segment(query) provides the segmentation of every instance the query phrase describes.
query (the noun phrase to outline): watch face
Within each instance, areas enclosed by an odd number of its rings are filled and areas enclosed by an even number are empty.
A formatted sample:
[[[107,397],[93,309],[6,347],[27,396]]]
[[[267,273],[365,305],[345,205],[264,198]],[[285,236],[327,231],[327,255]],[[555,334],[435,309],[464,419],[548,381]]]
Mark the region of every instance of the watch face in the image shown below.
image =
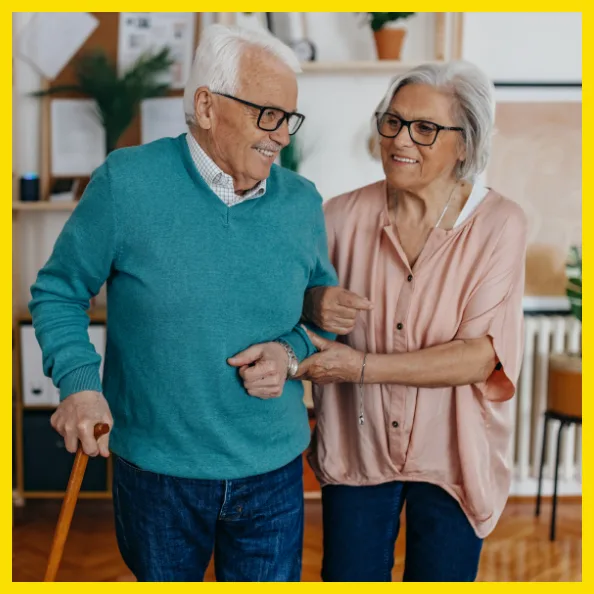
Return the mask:
[[[292,47],[295,53],[300,61],[311,61],[315,60],[315,48],[311,42],[307,40],[303,39],[292,43]]]

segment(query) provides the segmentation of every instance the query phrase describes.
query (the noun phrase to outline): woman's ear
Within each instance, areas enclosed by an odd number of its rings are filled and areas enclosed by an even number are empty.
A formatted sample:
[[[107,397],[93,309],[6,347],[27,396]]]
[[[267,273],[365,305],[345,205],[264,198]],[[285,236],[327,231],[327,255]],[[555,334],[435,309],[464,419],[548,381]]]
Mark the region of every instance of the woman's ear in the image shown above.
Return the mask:
[[[368,139],[368,144],[367,148],[370,155],[374,160],[381,161],[381,150],[380,145],[376,136],[373,132]]]
[[[466,144],[463,139],[461,139],[458,144],[458,155],[457,159],[459,163],[463,163],[466,160],[467,156]]]

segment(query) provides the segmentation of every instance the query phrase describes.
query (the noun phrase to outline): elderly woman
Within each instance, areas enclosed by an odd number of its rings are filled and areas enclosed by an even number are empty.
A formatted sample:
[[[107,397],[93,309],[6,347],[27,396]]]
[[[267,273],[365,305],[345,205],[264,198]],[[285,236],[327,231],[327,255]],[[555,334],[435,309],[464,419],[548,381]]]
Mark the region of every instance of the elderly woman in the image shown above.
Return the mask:
[[[510,485],[509,457],[512,399],[521,362],[526,219],[518,205],[476,181],[488,160],[494,120],[493,88],[486,75],[467,62],[420,66],[393,80],[375,115],[385,179],[330,200],[325,208],[330,256],[342,287],[310,290],[304,316],[325,330],[342,335],[337,343],[311,335],[320,352],[302,363],[299,375],[318,384],[314,392],[317,423],[309,459],[323,487],[324,558],[322,574],[324,581],[390,581],[402,507],[406,504],[406,542],[405,581],[475,581],[483,539],[493,530],[504,508]]]

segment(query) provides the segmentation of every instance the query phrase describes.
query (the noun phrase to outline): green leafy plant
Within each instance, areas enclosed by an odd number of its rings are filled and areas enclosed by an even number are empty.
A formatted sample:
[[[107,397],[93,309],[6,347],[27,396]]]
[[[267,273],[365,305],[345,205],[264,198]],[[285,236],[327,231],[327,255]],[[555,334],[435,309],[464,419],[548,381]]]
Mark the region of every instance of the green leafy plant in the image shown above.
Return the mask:
[[[566,293],[570,303],[572,313],[581,323],[582,319],[582,260],[580,250],[574,246],[570,250],[569,257],[566,264],[567,285],[566,289]]]
[[[77,84],[59,86],[35,93],[35,96],[53,95],[73,91],[79,92],[95,100],[97,107],[97,115],[105,130],[106,140],[106,155],[114,150],[120,137],[130,125],[137,114],[142,100],[165,95],[171,85],[159,82],[159,78],[166,72],[173,63],[168,47],[155,54],[144,54],[120,78],[115,64],[101,51],[92,52],[81,57],[75,65]]]
[[[280,162],[281,166],[297,173],[302,159],[302,151],[296,137],[291,137],[289,145],[283,148],[280,153]]]
[[[377,13],[364,13],[368,15],[368,20],[371,27],[374,32],[380,31],[386,24],[396,21],[405,19],[415,14],[416,13],[411,12],[393,13],[382,12]]]

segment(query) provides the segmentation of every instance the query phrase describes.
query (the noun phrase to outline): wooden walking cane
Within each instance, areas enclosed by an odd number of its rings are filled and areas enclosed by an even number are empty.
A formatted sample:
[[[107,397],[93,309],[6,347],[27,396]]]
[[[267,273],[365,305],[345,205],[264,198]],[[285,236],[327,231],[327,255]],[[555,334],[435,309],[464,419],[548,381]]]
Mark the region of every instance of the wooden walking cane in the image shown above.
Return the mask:
[[[45,582],[54,582],[56,577],[71,523],[74,511],[88,461],[88,455],[84,453],[81,444],[79,444],[57,524],[51,549],[44,579]],[[94,435],[96,439],[108,433],[110,429],[108,424],[102,423],[97,423],[94,428]]]

